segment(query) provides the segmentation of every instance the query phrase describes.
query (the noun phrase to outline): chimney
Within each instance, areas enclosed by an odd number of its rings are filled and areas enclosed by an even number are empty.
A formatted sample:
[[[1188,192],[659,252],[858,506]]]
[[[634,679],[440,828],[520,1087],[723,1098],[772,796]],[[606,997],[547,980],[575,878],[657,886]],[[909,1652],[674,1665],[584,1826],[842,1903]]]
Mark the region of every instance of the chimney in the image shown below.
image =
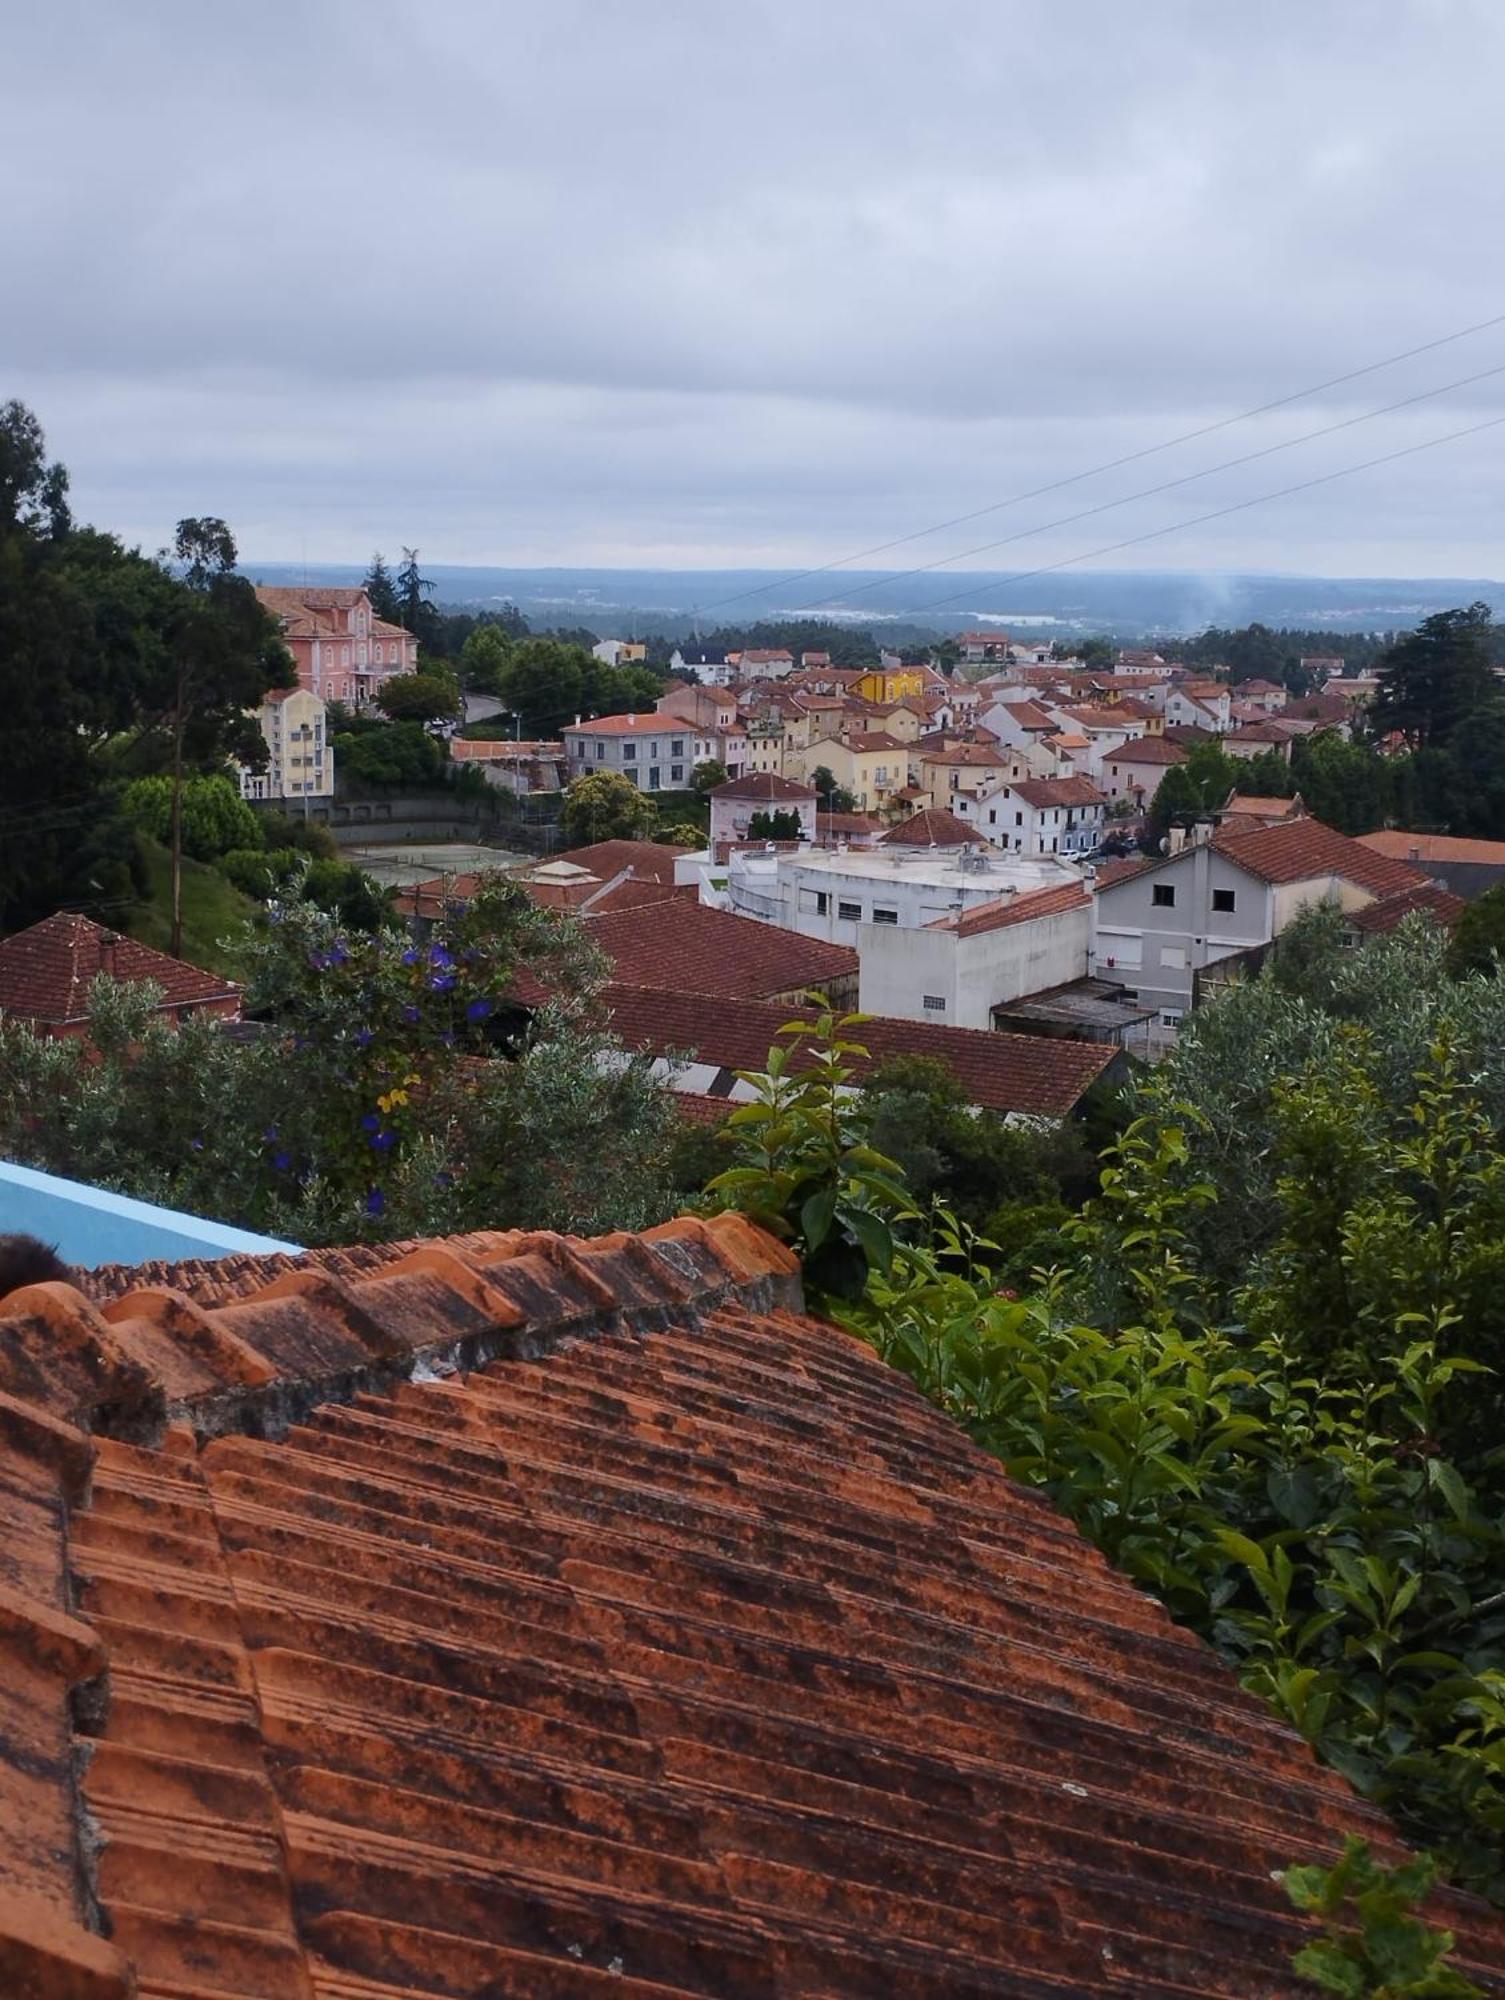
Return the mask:
[[[99,971],[112,978],[118,977],[118,948],[121,940],[118,934],[110,931],[102,931],[98,940],[99,958]]]
[[[1408,859],[1414,862],[1420,862],[1422,855],[1419,845],[1412,845],[1408,850]]]

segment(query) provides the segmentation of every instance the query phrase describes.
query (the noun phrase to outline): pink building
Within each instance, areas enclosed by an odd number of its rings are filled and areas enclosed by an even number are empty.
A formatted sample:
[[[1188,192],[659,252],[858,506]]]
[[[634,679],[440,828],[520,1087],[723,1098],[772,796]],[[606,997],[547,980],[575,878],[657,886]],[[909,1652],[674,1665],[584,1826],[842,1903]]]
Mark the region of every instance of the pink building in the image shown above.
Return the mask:
[[[257,598],[280,622],[283,640],[294,657],[300,686],[324,700],[364,706],[392,676],[418,671],[418,640],[403,628],[377,617],[365,589],[357,587],[257,586]]]

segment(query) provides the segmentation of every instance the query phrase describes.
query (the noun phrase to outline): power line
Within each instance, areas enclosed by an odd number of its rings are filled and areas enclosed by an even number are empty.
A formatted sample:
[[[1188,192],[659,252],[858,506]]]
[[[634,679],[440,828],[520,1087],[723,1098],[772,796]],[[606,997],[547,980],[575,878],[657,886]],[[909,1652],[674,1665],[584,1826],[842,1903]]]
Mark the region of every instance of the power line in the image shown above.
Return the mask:
[[[856,596],[1042,534],[1252,463],[1505,373],[1504,363],[1464,378],[1420,392],[1386,405],[1176,478],[1015,533],[906,570],[888,573],[866,584],[855,585],[843,593],[844,597]],[[814,602],[795,607],[802,612],[821,608]]]
[[[1505,413],[1455,431],[1323,474],[1110,544],[1022,572],[997,572],[995,580],[1013,585],[1100,557],[1118,552],[1199,525],[1287,497],[1504,425]],[[961,602],[974,594],[978,586],[975,582],[967,590],[916,608],[923,613]]]
[[[1479,333],[1505,324],[1503,313],[1230,416],[1059,479],[893,539],[696,607],[696,616],[818,576],[1002,510],[1048,494],[1246,422]]]

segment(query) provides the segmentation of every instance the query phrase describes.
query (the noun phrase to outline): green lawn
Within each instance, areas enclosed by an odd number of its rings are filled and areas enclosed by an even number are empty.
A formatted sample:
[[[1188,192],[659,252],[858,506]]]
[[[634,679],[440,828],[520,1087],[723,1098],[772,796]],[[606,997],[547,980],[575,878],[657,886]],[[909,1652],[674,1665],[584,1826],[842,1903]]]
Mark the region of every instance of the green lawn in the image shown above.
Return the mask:
[[[182,893],[183,937],[181,956],[192,963],[235,977],[243,971],[234,952],[223,950],[219,941],[259,913],[259,906],[236,889],[213,867],[184,857]],[[169,948],[171,927],[170,856],[165,846],[142,837],[150,878],[150,901],[137,907],[127,925],[128,933],[141,942],[166,952]]]

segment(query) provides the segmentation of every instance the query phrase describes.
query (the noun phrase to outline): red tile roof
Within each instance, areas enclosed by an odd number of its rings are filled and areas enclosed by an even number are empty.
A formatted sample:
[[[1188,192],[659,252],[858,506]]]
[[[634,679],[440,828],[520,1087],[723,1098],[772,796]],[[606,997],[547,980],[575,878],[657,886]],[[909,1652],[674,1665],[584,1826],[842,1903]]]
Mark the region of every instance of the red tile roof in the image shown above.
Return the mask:
[[[1289,744],[1296,732],[1274,717],[1263,720],[1250,722],[1229,733],[1224,740],[1229,743],[1262,743],[1274,746],[1283,746]]]
[[[560,737],[579,735],[601,736],[634,734],[656,735],[667,738],[677,733],[683,736],[692,733],[692,725],[683,719],[651,711],[646,713],[616,714],[587,719],[564,725]]]
[[[855,951],[677,897],[643,910],[610,912],[584,918],[587,932],[612,961],[614,979],[625,984],[657,986],[670,978],[681,991],[745,998],[771,998],[854,981],[859,966]]]
[[[1001,768],[1008,760],[989,742],[972,741],[958,743],[945,747],[929,747],[923,742],[917,746],[922,763],[971,767]]]
[[[906,747],[889,733],[882,731],[854,731],[844,739],[847,748],[860,753],[892,751],[901,751]]]
[[[1360,843],[1377,853],[1418,865],[1425,861],[1467,863],[1505,867],[1505,842],[1454,837],[1395,829],[1387,829],[1359,836]]]
[[[1336,875],[1379,897],[1426,882],[1426,877],[1417,869],[1378,853],[1312,817],[1300,817],[1245,832],[1216,831],[1211,842],[1217,850],[1249,872],[1272,884],[1285,884]]]
[[[912,815],[895,826],[882,836],[879,845],[903,847],[957,846],[977,844],[979,835],[961,822],[953,813],[939,809],[930,809]]]
[[[1058,779],[1036,779],[1013,781],[1005,789],[1021,798],[1035,810],[1064,807],[1088,807],[1105,805],[1107,800],[1088,777],[1077,775]]]
[[[162,989],[162,1008],[174,1010],[228,1002],[238,998],[238,989],[231,981],[107,930],[81,915],[60,913],[0,941],[0,1012],[51,1027],[79,1024],[89,1018],[89,986],[103,971],[126,983],[150,981]]]
[[[815,787],[793,781],[771,772],[753,772],[715,787],[710,797],[731,800],[771,800],[810,801],[817,797]]]
[[[853,1064],[860,1077],[891,1056],[925,1055],[945,1064],[966,1092],[970,1103],[995,1112],[1066,1116],[1111,1060],[1115,1051],[1105,1045],[949,1027],[871,1016],[853,1031],[852,1039],[869,1050],[871,1060]],[[715,999],[675,990],[611,986],[605,996],[613,1031],[628,1048],[663,1056],[676,1052],[725,1069],[762,1071],[785,1023],[818,1019],[814,1010],[764,1003]],[[801,1041],[791,1067],[801,1069],[812,1059]]]
[[[1289,1956],[1309,1933],[1270,1876],[1291,1861],[1329,1859],[1351,1831],[1398,1852],[1390,1828],[1189,1635],[859,1342],[801,1315],[792,1259],[737,1218],[588,1241],[519,1234],[180,1269],[97,1308],[64,1284],[29,1289],[0,1302],[0,1477],[8,1502],[0,1642],[0,1973],[29,1999],[364,2000],[810,1995],[1233,2000],[1294,1990]],[[1438,1898],[1468,1972],[1499,1965],[1505,1923],[1458,1898]]]
[[[1464,900],[1437,884],[1429,882],[1423,885],[1400,889],[1350,914],[1347,921],[1363,933],[1385,934],[1393,931],[1411,915],[1422,915],[1441,927],[1451,929],[1458,921],[1467,906]]]
[[[883,831],[884,821],[874,816],[856,812],[827,812],[822,810],[817,812],[817,834],[822,839],[858,835],[878,835]]]
[[[672,886],[675,879],[675,860],[687,850],[649,841],[617,839],[593,843],[545,857],[549,861],[562,862],[587,869],[605,882],[629,867],[637,877],[654,879]]]
[[[944,918],[927,927],[953,929],[963,938],[1015,925],[1063,915],[1090,903],[1090,892],[1082,881],[994,899],[973,906],[959,915]]]
[[[1143,766],[1158,765],[1169,766],[1187,761],[1187,752],[1180,743],[1162,736],[1145,736],[1125,742],[1107,753],[1110,763],[1130,763]]]

